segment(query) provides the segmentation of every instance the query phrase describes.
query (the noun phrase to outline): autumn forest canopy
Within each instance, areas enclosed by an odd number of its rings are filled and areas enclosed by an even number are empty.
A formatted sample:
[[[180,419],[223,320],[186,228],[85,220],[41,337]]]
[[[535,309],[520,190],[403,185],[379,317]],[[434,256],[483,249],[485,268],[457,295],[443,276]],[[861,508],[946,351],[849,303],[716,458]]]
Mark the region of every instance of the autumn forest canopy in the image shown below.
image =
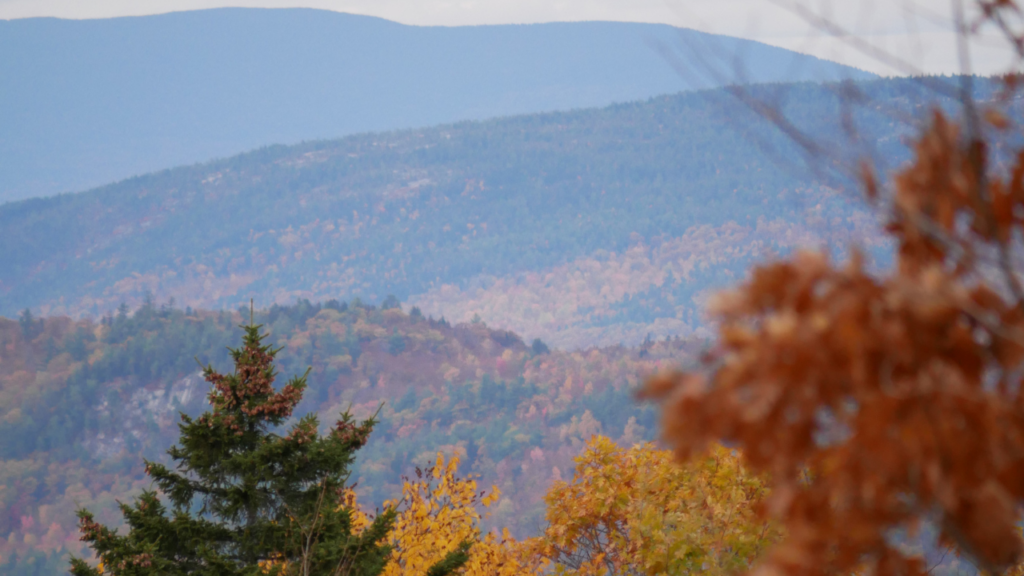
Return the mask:
[[[265,303],[357,297],[376,304],[391,293],[432,315],[463,323],[478,313],[490,322],[566,348],[640,343],[650,332],[659,337],[693,332],[702,326],[702,303],[710,291],[733,283],[757,259],[823,240],[837,247],[856,240],[884,265],[892,253],[868,208],[837,191],[852,184],[847,176],[804,160],[799,147],[781,131],[724,90],[683,93],[608,108],[535,115],[268,148],[223,160],[146,175],[80,194],[0,205],[0,240],[15,249],[0,252],[0,313],[12,318],[28,307],[40,314],[102,317],[124,302],[137,307],[148,291],[159,301],[206,309],[235,308],[252,298]],[[857,83],[870,103],[853,109],[854,119],[885,170],[909,158],[905,142],[931,102],[953,109],[956,99],[936,97],[928,86],[905,78]],[[805,84],[752,86],[750,96],[780,104],[796,125],[830,148],[844,150],[843,93],[835,85]],[[993,85],[978,82],[980,99],[992,99]],[[845,161],[853,162],[859,149],[851,148]],[[930,81],[949,86],[949,78]]]
[[[535,575],[830,576],[1018,576],[1024,572],[1024,130],[1024,75],[833,80],[828,74],[805,81],[717,85],[599,108],[503,117],[265,147],[240,155],[129,178],[88,191],[0,204],[0,504],[0,573],[16,576],[489,576]],[[981,0],[961,34],[988,26],[1024,61],[1024,13],[1010,0]],[[398,34],[448,34],[354,19]],[[176,18],[139,19],[140,26],[163,26]]]

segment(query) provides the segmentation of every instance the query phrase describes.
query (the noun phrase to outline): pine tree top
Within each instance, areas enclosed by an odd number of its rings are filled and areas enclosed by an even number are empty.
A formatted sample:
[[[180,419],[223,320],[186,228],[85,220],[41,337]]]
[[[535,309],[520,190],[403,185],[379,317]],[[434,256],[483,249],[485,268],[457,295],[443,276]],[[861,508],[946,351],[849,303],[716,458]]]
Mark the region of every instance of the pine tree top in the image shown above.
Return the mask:
[[[334,574],[344,565],[349,575],[378,574],[389,551],[381,542],[394,517],[393,511],[379,515],[372,529],[352,535],[350,514],[342,497],[355,451],[365,444],[375,423],[374,417],[357,423],[348,412],[342,414],[327,435],[320,435],[318,417],[307,414],[293,423],[283,437],[274,430],[290,419],[306,388],[307,373],[290,379],[280,390],[274,388],[276,350],[265,344],[261,326],[250,323],[244,328],[243,345],[231,351],[235,371],[224,375],[208,365],[203,370],[204,377],[211,385],[209,411],[194,419],[182,414],[179,442],[168,451],[174,466],[146,461],[146,472],[170,501],[171,509],[166,509],[155,492],[147,492],[131,506],[121,505],[130,530],[124,537],[97,523],[88,511],[80,511],[83,539],[91,543],[109,573],[130,575],[183,574],[234,575],[264,573],[267,566],[286,567],[302,563],[306,574]],[[99,574],[77,558],[71,571],[77,576]]]

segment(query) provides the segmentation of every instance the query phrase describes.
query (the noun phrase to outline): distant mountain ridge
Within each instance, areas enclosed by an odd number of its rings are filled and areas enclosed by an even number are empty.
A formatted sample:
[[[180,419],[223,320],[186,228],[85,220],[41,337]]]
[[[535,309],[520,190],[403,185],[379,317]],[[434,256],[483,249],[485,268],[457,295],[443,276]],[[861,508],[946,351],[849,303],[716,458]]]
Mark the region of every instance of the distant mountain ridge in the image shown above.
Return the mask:
[[[722,89],[680,94],[599,109],[531,115],[267,148],[228,159],[149,174],[88,192],[8,203],[0,211],[0,315],[13,317],[26,307],[41,315],[102,316],[124,302],[137,306],[149,291],[157,301],[209,309],[234,308],[254,298],[262,305],[355,298],[379,303],[390,293],[430,314],[457,322],[479,316],[489,324],[568,349],[641,342],[649,331],[660,337],[699,331],[708,292],[739,280],[750,263],[803,246],[863,244],[883,258],[888,251],[871,215],[833,181],[801,164],[794,143]],[[864,142],[870,142],[884,172],[909,157],[903,142],[916,129],[893,118],[925,116],[935,93],[911,78],[861,82],[865,105],[851,112]],[[823,145],[846,151],[836,86],[806,84],[751,87],[751,97],[780,102],[782,112]]]
[[[600,106],[686,90],[712,87],[733,79],[733,70],[721,70],[723,77],[679,76],[652,45],[678,46],[684,60],[730,61],[739,56],[750,82],[857,79],[874,77],[862,71],[755,42],[659,25],[601,22],[459,27],[412,27],[372,17],[304,9],[217,9],[155,16],[76,21],[47,18],[0,21],[0,167],[0,202],[87,188],[166,167],[227,156],[266,145],[517,114]]]

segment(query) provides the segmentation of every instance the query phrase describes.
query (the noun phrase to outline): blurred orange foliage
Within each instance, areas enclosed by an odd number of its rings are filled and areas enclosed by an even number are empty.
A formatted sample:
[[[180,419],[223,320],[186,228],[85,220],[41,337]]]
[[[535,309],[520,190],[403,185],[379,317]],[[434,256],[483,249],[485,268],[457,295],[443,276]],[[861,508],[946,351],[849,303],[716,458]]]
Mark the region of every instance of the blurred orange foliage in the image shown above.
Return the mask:
[[[882,274],[870,273],[856,249],[844,266],[835,265],[822,253],[803,251],[781,261],[756,267],[739,289],[719,295],[712,308],[718,325],[718,346],[696,371],[668,373],[649,380],[645,394],[664,403],[664,436],[681,460],[693,458],[721,439],[742,450],[751,469],[773,479],[765,512],[781,523],[787,536],[767,557],[756,573],[798,575],[849,574],[862,569],[878,575],[923,576],[927,571],[921,558],[902,552],[889,536],[897,529],[913,535],[923,521],[935,522],[942,543],[971,558],[984,572],[999,573],[1021,561],[1024,549],[1017,523],[1024,498],[1024,394],[1020,388],[1024,355],[1024,291],[1021,286],[1022,238],[1024,231],[1024,151],[1019,151],[1003,165],[996,161],[995,142],[1010,125],[997,108],[985,109],[965,95],[961,123],[936,110],[915,143],[913,162],[886,184],[864,165],[861,174],[868,199],[887,217],[884,224],[897,243],[896,266]],[[1016,10],[1015,2],[981,2],[994,21]]]

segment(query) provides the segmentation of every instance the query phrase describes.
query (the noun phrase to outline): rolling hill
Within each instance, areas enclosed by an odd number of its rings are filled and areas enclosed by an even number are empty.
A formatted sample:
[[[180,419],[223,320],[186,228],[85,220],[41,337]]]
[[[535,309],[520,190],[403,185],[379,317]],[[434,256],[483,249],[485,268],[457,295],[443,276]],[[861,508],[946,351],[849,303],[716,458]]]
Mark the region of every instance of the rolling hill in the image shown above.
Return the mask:
[[[866,79],[867,73],[759,43],[659,25],[598,22],[466,27],[412,27],[376,18],[316,10],[218,9],[153,16],[79,21],[42,18],[0,22],[0,202],[82,189],[167,167],[228,156],[260,146],[342,136],[362,132],[420,127],[460,120],[598,106],[735,81],[732,60],[743,62],[747,82]],[[695,73],[680,77],[653,46],[674,46],[679,57],[692,63],[709,61],[720,76]]]
[[[381,308],[356,301],[315,304],[303,301],[293,306],[274,306],[256,313],[256,322],[264,324],[274,344],[284,348],[277,363],[282,379],[311,367],[308,388],[295,416],[313,412],[329,427],[346,408],[364,419],[385,402],[368,445],[359,451],[355,475],[361,502],[373,506],[401,492],[402,476],[433,461],[437,451],[462,453],[462,472],[479,474],[485,486],[497,485],[504,495],[494,510],[490,525],[508,527],[520,535],[533,534],[544,523],[542,498],[552,480],[571,473],[572,459],[592,433],[601,433],[626,443],[653,439],[657,427],[653,408],[635,404],[631,397],[645,374],[691,358],[701,349],[700,341],[676,339],[648,343],[640,348],[615,347],[568,353],[522,342],[518,335],[479,323],[451,324],[410,309],[406,313],[393,300]],[[0,573],[11,576],[54,576],[67,573],[67,552],[83,553],[74,512],[81,505],[97,512],[102,521],[119,524],[116,500],[129,500],[147,486],[141,457],[159,461],[177,437],[178,411],[195,415],[204,411],[207,388],[193,358],[230,370],[226,346],[237,345],[245,313],[184,310],[149,304],[96,321],[59,317],[0,321],[0,520]]]
[[[751,261],[800,246],[862,242],[883,258],[886,250],[871,217],[843,187],[845,183],[815,161],[804,162],[792,141],[723,90],[707,90],[588,110],[531,115],[266,148],[232,158],[149,174],[86,192],[4,204],[0,215],[0,315],[13,317],[26,307],[41,315],[102,316],[124,302],[137,306],[149,292],[157,301],[208,309],[233,308],[253,297],[262,305],[355,298],[377,303],[390,293],[438,317],[467,322],[476,313],[489,323],[568,348],[640,342],[648,332],[663,336],[700,330],[702,303],[709,290],[734,281]],[[908,156],[902,140],[925,111],[934,94],[914,79],[869,81],[858,86],[865,98],[852,115],[883,170]],[[845,143],[837,86],[809,84],[757,86],[750,95],[777,103],[812,137],[836,149],[860,150]]]

